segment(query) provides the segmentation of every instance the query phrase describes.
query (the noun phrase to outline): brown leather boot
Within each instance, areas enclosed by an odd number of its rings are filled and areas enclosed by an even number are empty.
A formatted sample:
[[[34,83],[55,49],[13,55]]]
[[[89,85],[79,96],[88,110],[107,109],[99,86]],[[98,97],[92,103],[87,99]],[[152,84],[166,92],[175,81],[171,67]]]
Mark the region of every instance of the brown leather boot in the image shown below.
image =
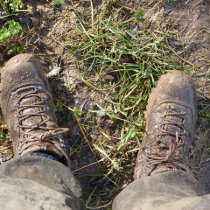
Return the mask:
[[[2,86],[1,103],[3,115],[8,127],[13,143],[13,149],[16,156],[20,156],[34,151],[45,152],[49,154],[52,154],[59,158],[64,164],[69,165],[69,158],[66,152],[66,145],[61,134],[69,130],[66,128],[58,128],[57,122],[54,111],[54,106],[52,97],[49,88],[47,80],[44,74],[43,68],[38,60],[33,55],[27,54],[22,54],[16,56],[9,60],[3,70],[2,81]]]
[[[154,88],[149,98],[147,109],[145,116],[146,120],[146,129],[141,148],[138,153],[135,171],[134,178],[138,179],[155,174],[175,170],[188,170],[188,156],[190,148],[192,145],[194,134],[197,115],[196,104],[196,97],[193,82],[189,77],[182,72],[178,71],[172,71],[172,72],[162,76],[160,79],[156,88]]]

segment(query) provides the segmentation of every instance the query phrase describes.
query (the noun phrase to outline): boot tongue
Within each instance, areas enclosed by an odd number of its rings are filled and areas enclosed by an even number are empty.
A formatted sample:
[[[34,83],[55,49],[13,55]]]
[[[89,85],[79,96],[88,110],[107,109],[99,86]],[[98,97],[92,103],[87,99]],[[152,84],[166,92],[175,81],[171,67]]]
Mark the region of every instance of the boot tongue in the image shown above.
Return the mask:
[[[171,167],[169,167],[163,164],[164,165],[160,165],[156,167],[154,171],[151,171],[153,172],[149,175],[151,175],[157,174],[169,171],[171,171]],[[173,169],[175,169],[174,167]]]
[[[166,132],[171,133],[175,135],[180,133],[184,131],[181,130],[181,127],[178,125],[180,124],[181,126],[182,120],[179,116],[168,116],[163,128]],[[172,123],[175,122],[177,123]]]
[[[180,137],[180,133],[182,133],[184,132],[181,128],[182,119],[178,116],[168,116],[166,120],[162,126],[161,125],[161,129],[163,132],[161,136],[160,135],[161,140],[159,143],[159,149],[160,149],[159,153],[162,154],[167,155],[164,153],[170,153],[170,150],[173,148],[177,147],[177,146],[181,140]],[[180,126],[177,125],[180,124]]]
[[[27,98],[21,100],[21,101],[20,105],[23,106],[28,106],[28,108],[25,108],[22,113],[22,114],[26,116],[28,115],[29,117],[22,121],[22,125],[24,126],[28,126],[33,127],[40,124],[44,120],[43,117],[34,115],[35,114],[41,111],[41,107],[40,106],[36,107],[31,106],[38,103],[38,99],[34,96],[32,96]]]

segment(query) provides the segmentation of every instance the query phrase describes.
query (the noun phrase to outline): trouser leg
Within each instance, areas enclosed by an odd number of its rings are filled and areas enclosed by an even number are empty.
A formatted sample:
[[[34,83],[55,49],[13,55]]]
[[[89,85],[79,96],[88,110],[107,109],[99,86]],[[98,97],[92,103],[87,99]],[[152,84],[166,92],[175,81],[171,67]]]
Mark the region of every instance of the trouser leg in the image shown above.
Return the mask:
[[[202,196],[204,194],[204,190],[200,187],[198,183],[193,176],[185,172],[181,171],[173,171],[159,174],[147,177],[143,179],[137,180],[132,183],[125,188],[115,199],[113,203],[113,210],[170,210],[177,210],[184,209],[182,210],[200,209],[205,210],[210,209],[210,195]]]
[[[82,207],[81,189],[79,184],[78,184],[69,168],[62,164],[56,161],[52,160],[48,158],[38,157],[33,157],[24,156],[7,162],[1,165],[0,170],[0,203],[1,209],[7,210],[8,209],[14,209],[18,210],[29,209],[63,209],[79,210],[83,208]],[[8,202],[10,204],[8,207]]]

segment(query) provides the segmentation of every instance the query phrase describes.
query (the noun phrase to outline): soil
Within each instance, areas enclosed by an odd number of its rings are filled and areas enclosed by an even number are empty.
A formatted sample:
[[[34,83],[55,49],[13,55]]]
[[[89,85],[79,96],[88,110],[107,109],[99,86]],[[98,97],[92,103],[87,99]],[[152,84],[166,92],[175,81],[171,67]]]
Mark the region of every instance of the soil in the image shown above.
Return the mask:
[[[196,176],[205,185],[207,192],[210,192],[210,185],[208,181],[210,178],[210,155],[208,149],[210,145],[210,120],[202,116],[202,110],[210,112],[210,81],[209,83],[210,71],[210,0],[162,0],[158,1],[154,0],[132,0],[120,0],[124,6],[132,8],[142,8],[145,12],[145,18],[151,30],[157,31],[174,30],[178,32],[178,39],[180,44],[186,48],[186,65],[189,72],[195,80],[198,98],[199,117],[195,144],[191,156],[192,156],[191,167]],[[39,25],[29,30],[25,36],[21,38],[20,42],[27,43],[26,51],[34,54],[39,57],[45,68],[47,73],[51,72],[49,79],[55,102],[60,101],[64,104],[73,108],[82,108],[84,111],[98,104],[102,107],[107,107],[106,102],[102,100],[103,96],[98,91],[90,90],[81,82],[80,77],[82,70],[76,58],[63,47],[62,43],[71,39],[71,31],[76,23],[76,18],[72,10],[72,6],[71,1],[66,1],[62,7],[55,8],[53,4],[45,1],[32,1],[33,8],[41,19]],[[117,128],[112,126],[112,122],[106,121],[103,116],[96,115],[92,125],[91,134],[81,129],[81,122],[76,121],[71,112],[65,107],[63,112],[57,114],[59,125],[71,127],[71,131],[66,137],[69,141],[73,149],[70,152],[72,163],[72,169],[82,184],[86,199],[95,187],[106,196],[105,203],[109,203],[119,191],[109,192],[113,184],[99,179],[101,173],[103,173],[103,169],[96,164],[97,158],[91,151],[89,144],[89,140],[96,138],[101,140],[105,137],[100,133],[100,125],[112,136],[119,136]],[[8,136],[7,140],[1,143],[0,150],[1,157],[0,161],[3,162],[13,157],[11,143]],[[78,1],[73,1],[73,5],[80,13],[85,14],[90,13],[90,6],[89,1],[82,0]],[[125,186],[132,181],[131,177],[125,176],[118,188],[119,189]],[[171,45],[174,49],[175,53],[179,56],[179,49],[172,39]],[[94,1],[93,7],[95,11],[101,6],[101,1]],[[73,86],[76,91],[70,95],[68,88]],[[1,128],[6,134],[6,126],[1,124]]]

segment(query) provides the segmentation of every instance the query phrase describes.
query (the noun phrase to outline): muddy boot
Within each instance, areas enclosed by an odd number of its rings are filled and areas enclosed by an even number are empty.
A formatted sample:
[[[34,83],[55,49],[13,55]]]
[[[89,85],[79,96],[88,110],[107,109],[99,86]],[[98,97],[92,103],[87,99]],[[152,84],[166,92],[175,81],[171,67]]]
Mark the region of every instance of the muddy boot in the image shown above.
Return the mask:
[[[4,118],[8,126],[9,131],[12,138],[14,152],[15,156],[22,156],[34,152],[46,153],[55,156],[61,162],[69,166],[69,159],[66,150],[66,145],[63,139],[62,134],[68,131],[68,129],[58,127],[56,117],[55,117],[53,100],[50,92],[47,80],[44,74],[43,68],[38,60],[33,55],[27,54],[23,54],[16,56],[9,60],[3,70],[1,105]]]
[[[149,98],[147,109],[145,116],[146,120],[146,129],[141,148],[138,154],[134,177],[136,179],[138,179],[167,171],[180,170],[187,171],[189,163],[189,152],[192,145],[194,134],[197,115],[196,104],[196,99],[195,92],[192,80],[182,72],[178,71],[172,71],[172,72],[162,76],[160,79],[156,88],[154,88]]]

